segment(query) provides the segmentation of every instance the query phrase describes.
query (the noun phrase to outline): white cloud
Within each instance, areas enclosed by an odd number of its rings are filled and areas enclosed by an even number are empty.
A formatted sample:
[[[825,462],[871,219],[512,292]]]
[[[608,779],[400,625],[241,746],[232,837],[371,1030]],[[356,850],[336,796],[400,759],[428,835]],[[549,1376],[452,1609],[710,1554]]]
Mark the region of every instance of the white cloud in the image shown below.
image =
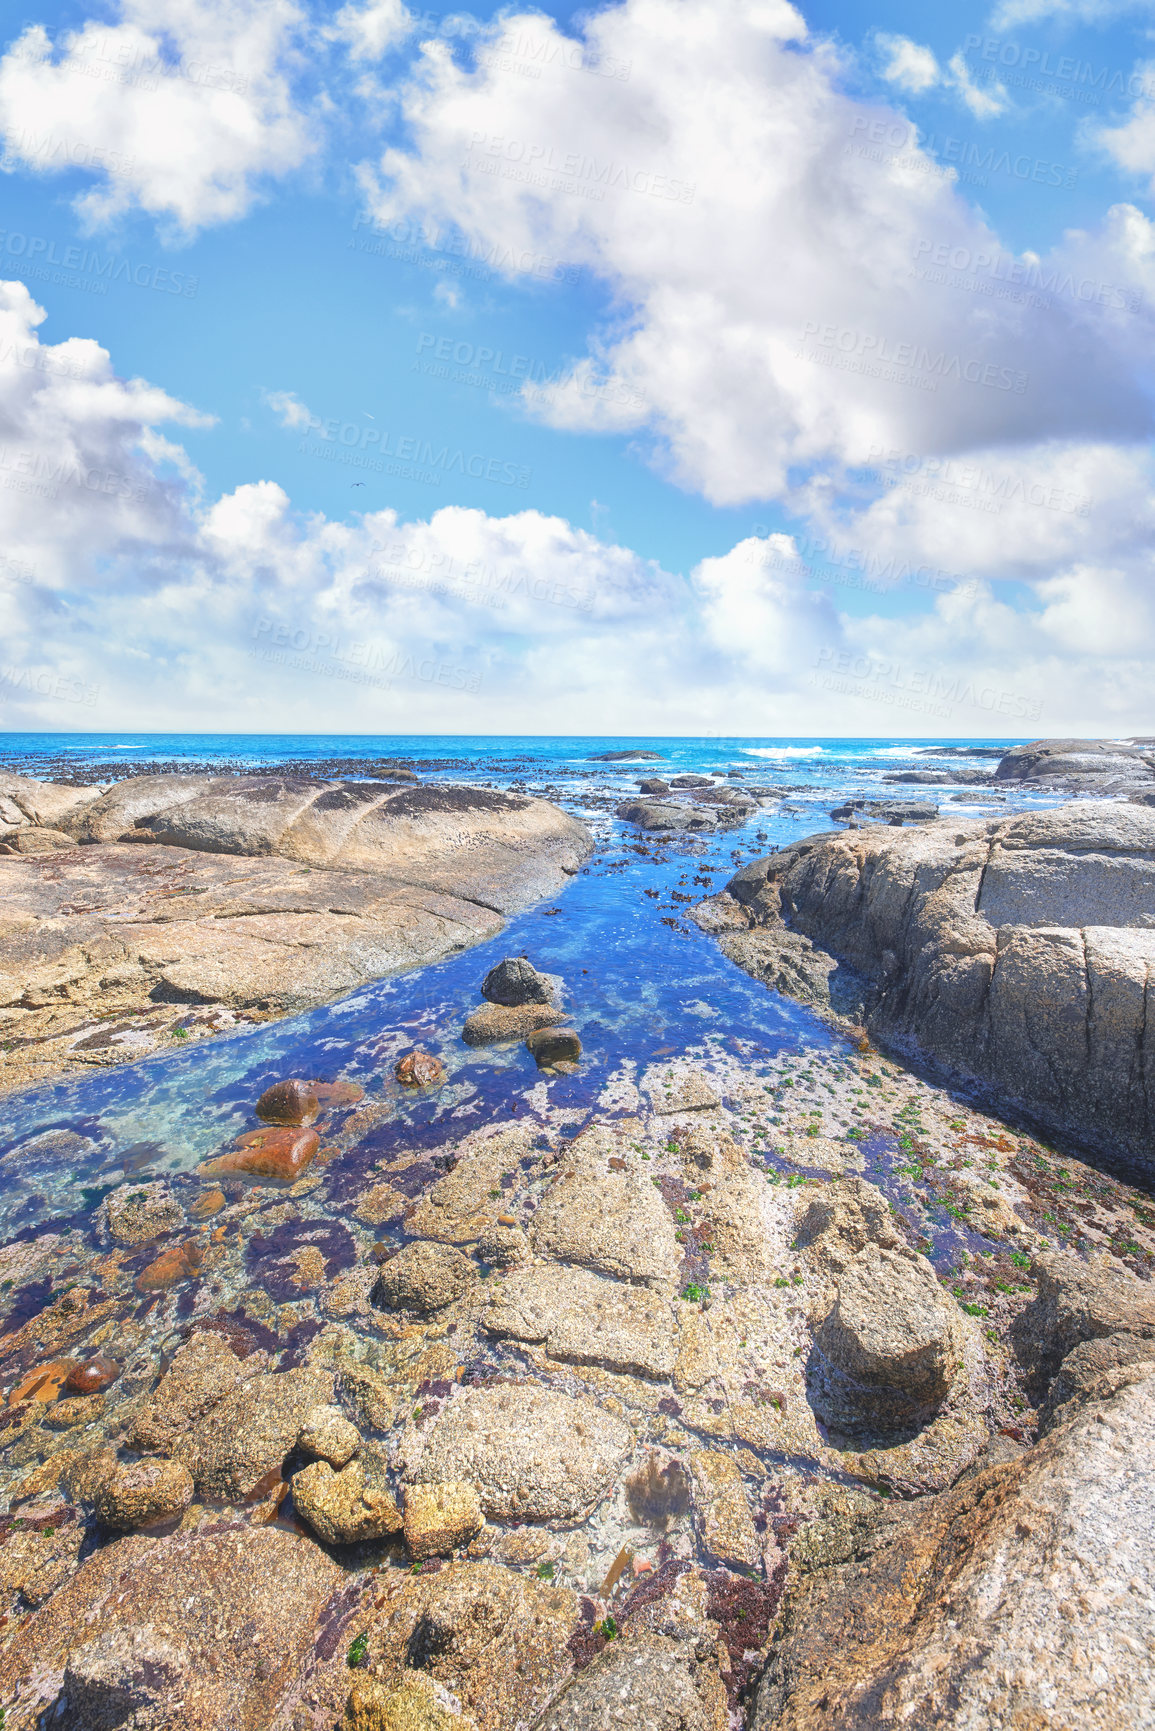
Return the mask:
[[[262,396],[267,405],[272,409],[282,427],[288,430],[299,430],[307,427],[317,419],[308,408],[292,391],[263,391]]]
[[[199,480],[180,449],[159,432],[161,425],[209,426],[211,421],[146,381],[118,379],[106,351],[90,339],[72,338],[54,345],[41,345],[36,331],[46,316],[21,283],[0,283],[0,546],[8,556],[34,563],[43,580],[56,582],[95,568],[102,556],[127,547],[169,547],[188,538],[188,506]]]
[[[1149,0],[1005,0],[992,15],[992,28],[1001,30],[1025,23],[1037,23],[1045,19],[1074,24],[1106,24],[1130,11],[1149,11]]]
[[[240,217],[254,204],[263,182],[298,168],[319,142],[312,118],[295,106],[291,80],[301,65],[306,18],[294,0],[118,0],[117,21],[108,25],[91,20],[53,40],[41,25],[29,26],[0,61],[0,134],[7,164],[46,174],[79,167],[96,175],[95,183],[78,199],[78,211],[95,226],[136,207],[168,221],[180,235]]]
[[[0,288],[0,723],[11,729],[205,728],[310,731],[557,731],[704,733],[988,733],[1142,729],[1155,639],[1146,554],[1155,525],[1151,459],[1143,452],[1057,441],[1023,461],[995,448],[977,468],[937,472],[899,452],[878,459],[897,482],[848,515],[816,482],[805,493],[823,549],[783,534],[758,534],[681,574],[540,510],[499,516],[451,505],[413,522],[386,508],[340,521],[298,510],[274,480],[255,480],[210,499],[171,431],[206,420],[147,381],[118,379],[110,356],[91,340],[40,343],[41,313],[20,283]],[[1016,577],[1033,598],[1015,607],[994,592],[996,578]],[[923,582],[928,568],[977,576],[962,587]],[[284,413],[306,413],[292,393],[278,393]],[[917,604],[897,611],[887,589]],[[876,597],[862,579],[869,555]]]
[[[888,58],[880,73],[885,80],[910,93],[919,94],[934,87],[941,81],[942,75],[937,59],[930,49],[902,36],[882,33],[875,37],[876,44]]]
[[[355,61],[377,61],[409,35],[413,27],[413,19],[401,0],[364,0],[363,4],[348,3],[340,9],[332,25],[323,32],[329,39],[344,42]]]
[[[1010,103],[1003,85],[995,83],[983,88],[977,85],[973,81],[963,53],[959,51],[952,56],[948,64],[950,76],[946,81],[956,89],[965,105],[974,117],[981,120],[991,119],[1005,112]]]
[[[584,264],[603,281],[614,311],[567,385],[525,393],[532,410],[554,427],[648,434],[657,468],[720,505],[793,495],[801,476],[820,466],[833,480],[877,446],[945,453],[1058,438],[1144,435],[1151,417],[1132,375],[1137,354],[1150,352],[1149,325],[1068,292],[1010,296],[988,266],[1029,275],[1032,259],[1009,256],[988,223],[956,190],[953,171],[927,157],[901,113],[852,101],[840,91],[841,64],[830,45],[808,40],[800,15],[782,0],[630,0],[590,17],[576,43],[540,16],[507,16],[473,71],[458,66],[445,42],[425,43],[420,66],[401,96],[413,147],[388,151],[364,180],[381,221],[415,217],[458,224],[476,246]],[[1095,236],[1067,237],[1041,274],[1076,259],[1087,281],[1132,284],[1152,276],[1139,213],[1122,206]],[[511,44],[532,40],[540,78],[519,77]],[[577,65],[629,66],[628,79],[575,71]],[[970,261],[963,273],[926,268],[939,256]]]
[[[1155,63],[1145,63],[1136,67],[1135,76],[1142,80],[1142,93],[1134,102],[1130,118],[1119,127],[1104,127],[1090,134],[1094,141],[1120,167],[1131,173],[1150,177],[1150,190],[1155,191],[1155,101],[1149,93],[1155,89]]]
[[[953,89],[973,116],[981,120],[993,118],[1004,112],[1010,103],[1002,84],[995,83],[984,89],[974,83],[962,51],[956,52],[951,58],[944,73],[931,49],[902,36],[880,33],[875,35],[875,45],[888,57],[881,70],[881,77],[906,93],[919,95],[935,88]]]

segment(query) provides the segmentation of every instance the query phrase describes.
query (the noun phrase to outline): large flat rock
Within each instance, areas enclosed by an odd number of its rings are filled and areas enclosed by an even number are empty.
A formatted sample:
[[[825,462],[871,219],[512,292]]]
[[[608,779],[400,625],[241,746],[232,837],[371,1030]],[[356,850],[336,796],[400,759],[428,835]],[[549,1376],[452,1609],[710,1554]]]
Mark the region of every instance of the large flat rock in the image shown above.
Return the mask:
[[[399,788],[378,782],[338,782],[291,776],[169,777],[137,778],[66,814],[61,826],[82,841],[152,842],[206,853],[280,856],[310,865],[386,874],[393,880],[478,902],[505,915],[556,891],[567,869],[576,869],[591,847],[584,826],[548,802],[469,786],[426,784]]]
[[[628,1454],[632,1439],[629,1427],[588,1399],[575,1399],[529,1384],[465,1390],[454,1398],[435,1421],[417,1462],[404,1476],[418,1483],[470,1482],[476,1486],[485,1513],[502,1519],[575,1521],[583,1517],[608,1494]]]
[[[737,962],[758,973],[756,950],[763,940],[775,954],[784,935],[809,940],[850,969],[865,986],[866,1026],[896,1049],[930,1056],[951,1073],[985,1086],[1004,1105],[1150,1176],[1155,1125],[1155,1019],[1148,1015],[1148,983],[1155,956],[1155,809],[1135,804],[1082,802],[1004,819],[938,823],[907,830],[876,827],[808,839],[743,870],[702,916]]]
[[[151,1049],[139,1014],[166,1006],[210,1005],[283,1014],[331,1000],[373,979],[429,962],[497,934],[505,916],[559,890],[593,846],[585,827],[550,803],[461,787],[317,782],[288,777],[140,777],[111,789],[61,789],[56,801],[36,782],[21,791],[7,781],[11,836],[44,839],[48,852],[12,852],[0,859],[0,1033],[18,1048],[5,1065],[10,1086],[83,1061],[115,1062]],[[139,1018],[119,1031],[109,1013]],[[50,830],[26,815],[42,811]]]

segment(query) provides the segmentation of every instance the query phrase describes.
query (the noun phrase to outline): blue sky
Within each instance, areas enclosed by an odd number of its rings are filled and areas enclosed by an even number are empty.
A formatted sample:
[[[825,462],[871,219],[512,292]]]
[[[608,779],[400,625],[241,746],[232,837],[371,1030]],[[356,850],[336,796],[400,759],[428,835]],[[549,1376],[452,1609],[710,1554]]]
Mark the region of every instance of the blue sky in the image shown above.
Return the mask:
[[[984,733],[1150,730],[1150,360],[1155,281],[1155,53],[1148,9],[1087,0],[1018,0],[952,9],[767,0],[635,0],[593,11],[408,12],[400,1],[113,0],[106,6],[38,6],[11,20],[0,66],[0,277],[10,284],[1,321],[0,728],[293,727],[308,730]]]

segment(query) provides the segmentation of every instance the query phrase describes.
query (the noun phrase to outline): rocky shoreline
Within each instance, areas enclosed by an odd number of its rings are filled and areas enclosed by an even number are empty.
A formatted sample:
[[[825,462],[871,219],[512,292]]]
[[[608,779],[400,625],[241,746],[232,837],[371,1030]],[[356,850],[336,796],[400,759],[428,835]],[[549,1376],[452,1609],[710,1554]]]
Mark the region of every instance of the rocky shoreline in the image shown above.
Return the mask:
[[[1091,751],[1108,799],[945,822],[912,801],[845,800],[844,827],[749,861],[706,852],[710,835],[780,800],[784,790],[674,774],[640,789],[621,859],[676,859],[635,891],[675,933],[689,913],[743,969],[833,1021],[772,1045],[735,1032],[605,1060],[596,1003],[521,954],[481,969],[409,1032],[430,1046],[315,1044],[316,1070],[250,1067],[247,1082],[199,1082],[161,1142],[135,1142],[148,1118],[46,1120],[10,1137],[0,1160],[13,1225],[0,1253],[0,1708],[9,1731],[682,1731],[872,1731],[877,1725],[1114,1731],[1153,1724],[1147,1660],[1155,1634],[1155,1229],[1140,1078],[1155,827],[1135,749]],[[478,941],[585,866],[591,833],[542,797],[412,781],[383,761],[372,776],[128,776],[112,787],[20,782],[4,796],[2,962],[12,1018],[43,1017],[45,1065],[83,1062],[87,1027],[92,1063],[134,1055],[104,1046],[155,1015],[269,1017]],[[1025,780],[1096,774],[1040,741],[1015,758]],[[495,1093],[461,1080],[482,1053]],[[1054,1122],[1059,1149],[1023,1122]]]
[[[921,1724],[1010,1724],[1045,1693],[1072,1702],[1078,1725],[1143,1724],[1144,1685],[1130,1657],[1148,1613],[1112,1583],[1150,1571],[1149,1414],[1155,1387],[1155,1299],[1128,1266],[1151,1268],[1155,1218],[1141,1195],[1024,1137],[864,1048],[855,1055],[810,1051],[766,1069],[712,1069],[682,1057],[607,1078],[607,1105],[591,1114],[541,1110],[472,1132],[447,1121],[441,1142],[414,1150],[360,1088],[279,1086],[257,1104],[272,1118],[313,1119],[318,1150],[292,1184],[209,1172],[125,1183],[101,1202],[92,1227],[47,1232],[0,1251],[8,1304],[34,1289],[48,1259],[80,1281],[0,1338],[3,1385],[0,1700],[15,1731],[41,1723],[223,1731],[239,1723],[282,1730],[599,1731],[624,1709],[642,1731],[874,1725],[900,1705]],[[955,1251],[933,1266],[924,1256],[942,1218],[956,1223]]]
[[[697,922],[718,935],[731,959],[780,989],[861,1023],[890,1050],[933,1061],[946,1075],[983,1089],[989,1098],[1150,1182],[1155,1103],[1144,1078],[1155,1073],[1155,1020],[1148,1021],[1148,978],[1155,955],[1155,812],[1145,805],[1085,801],[1002,820],[927,823],[911,829],[870,826],[801,842],[741,869],[722,894],[696,909]]]
[[[557,892],[593,849],[585,826],[544,800],[445,783],[416,785],[413,773],[383,767],[373,780],[339,781],[303,776],[138,775],[115,784],[73,787],[7,775],[0,783],[0,1044],[4,1053],[0,1088],[20,1088],[93,1064],[105,1066],[327,1002],[370,980],[430,962],[498,934],[510,914]]]

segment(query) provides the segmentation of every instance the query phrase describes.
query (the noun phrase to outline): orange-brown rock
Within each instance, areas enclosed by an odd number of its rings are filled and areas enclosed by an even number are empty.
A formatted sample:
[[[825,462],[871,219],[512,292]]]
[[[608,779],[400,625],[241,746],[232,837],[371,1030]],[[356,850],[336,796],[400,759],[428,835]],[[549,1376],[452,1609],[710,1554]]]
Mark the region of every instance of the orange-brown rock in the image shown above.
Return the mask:
[[[287,1078],[274,1083],[261,1094],[255,1106],[256,1115],[266,1123],[284,1126],[300,1126],[313,1124],[320,1113],[321,1105],[312,1083],[298,1079]]]
[[[446,1080],[445,1067],[437,1057],[420,1050],[415,1050],[404,1055],[395,1066],[395,1077],[403,1086],[424,1087],[439,1085]]]
[[[332,1083],[313,1082],[309,1084],[322,1107],[338,1107],[355,1105],[364,1098],[364,1089],[356,1083],[340,1080]]]
[[[173,1246],[165,1250],[138,1275],[135,1284],[138,1292],[162,1291],[199,1272],[203,1254],[198,1246],[191,1242],[185,1245]]]
[[[533,1056],[539,1068],[553,1067],[560,1064],[576,1064],[580,1059],[582,1050],[579,1037],[572,1029],[560,1028],[540,1028],[529,1034],[524,1043]]]
[[[201,1221],[214,1217],[226,1204],[226,1197],[220,1189],[214,1187],[203,1192],[189,1210],[190,1219]]]
[[[320,1138],[315,1130],[307,1128],[270,1128],[241,1136],[233,1150],[200,1166],[201,1175],[213,1177],[231,1175],[284,1182],[294,1182],[310,1164],[320,1145]]]
[[[76,1367],[76,1361],[72,1359],[60,1359],[32,1367],[8,1394],[8,1405],[13,1406],[24,1401],[33,1401],[47,1404],[57,1399],[65,1382]]]
[[[64,1387],[67,1393],[80,1396],[89,1395],[99,1392],[110,1386],[119,1377],[121,1367],[112,1359],[101,1352],[91,1358],[73,1367],[65,1380]]]

